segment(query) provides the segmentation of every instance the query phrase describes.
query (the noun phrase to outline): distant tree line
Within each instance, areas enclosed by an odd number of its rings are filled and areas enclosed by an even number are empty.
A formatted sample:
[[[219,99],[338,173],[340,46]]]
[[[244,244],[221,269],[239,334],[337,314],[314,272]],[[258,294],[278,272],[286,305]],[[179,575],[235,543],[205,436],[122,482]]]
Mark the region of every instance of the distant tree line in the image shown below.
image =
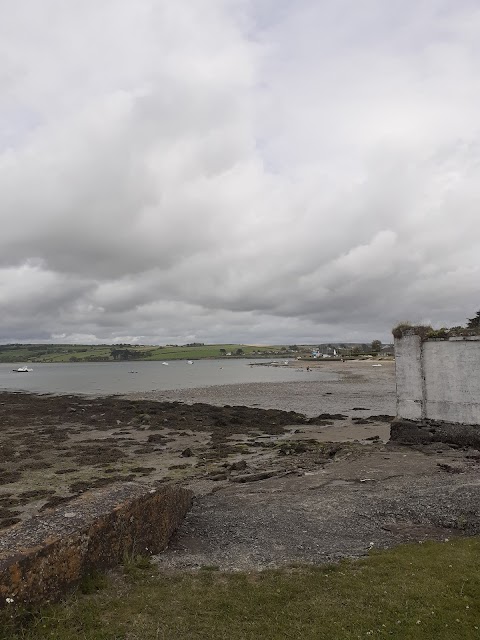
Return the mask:
[[[480,309],[478,312],[477,310],[475,317],[470,319],[468,319],[467,328],[471,329],[475,329],[480,328]]]
[[[475,336],[480,334],[480,310],[476,312],[474,317],[467,320],[466,326],[461,325],[450,327],[442,327],[438,329],[434,329],[431,325],[413,325],[407,321],[402,322],[392,329],[393,336],[398,339],[407,333],[412,333],[421,336],[422,340],[435,339],[448,339],[454,337],[462,337]]]
[[[124,361],[129,360],[136,360],[149,357],[153,352],[152,350],[146,351],[141,351],[126,349],[121,349],[115,348],[110,350],[110,354],[113,359],[117,361],[120,360]]]

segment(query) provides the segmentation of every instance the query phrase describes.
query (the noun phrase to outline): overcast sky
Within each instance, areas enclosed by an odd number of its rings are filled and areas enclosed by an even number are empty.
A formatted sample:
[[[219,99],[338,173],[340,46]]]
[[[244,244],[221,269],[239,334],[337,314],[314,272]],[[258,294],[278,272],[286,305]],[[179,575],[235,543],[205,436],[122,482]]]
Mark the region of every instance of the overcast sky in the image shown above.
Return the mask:
[[[0,341],[185,343],[190,341],[263,343],[390,340],[390,327],[402,320],[458,325],[480,308],[480,3],[476,0],[25,0],[0,0]]]

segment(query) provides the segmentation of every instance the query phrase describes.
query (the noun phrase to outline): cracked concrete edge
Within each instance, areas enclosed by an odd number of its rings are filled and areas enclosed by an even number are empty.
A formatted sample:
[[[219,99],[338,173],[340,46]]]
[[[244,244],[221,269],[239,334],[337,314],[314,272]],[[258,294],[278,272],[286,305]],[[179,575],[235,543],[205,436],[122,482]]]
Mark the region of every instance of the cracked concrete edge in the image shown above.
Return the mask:
[[[160,552],[165,549],[172,535],[182,522],[191,505],[193,492],[177,486],[167,485],[156,488],[148,485],[129,482],[110,486],[100,490],[88,492],[67,504],[43,513],[5,531],[0,537],[0,607],[12,600],[17,603],[28,604],[56,600],[90,571],[114,566],[130,555],[149,555]]]

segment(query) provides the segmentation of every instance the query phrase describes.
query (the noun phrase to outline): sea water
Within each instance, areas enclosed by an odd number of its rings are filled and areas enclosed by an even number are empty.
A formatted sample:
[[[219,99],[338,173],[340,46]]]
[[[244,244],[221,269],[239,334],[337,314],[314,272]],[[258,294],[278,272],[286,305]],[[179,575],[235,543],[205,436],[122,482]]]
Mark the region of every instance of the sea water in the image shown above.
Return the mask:
[[[338,374],[328,370],[328,366],[309,371],[296,365],[294,360],[287,366],[258,366],[266,361],[241,359],[230,360],[224,359],[195,360],[192,365],[183,360],[174,360],[165,365],[158,361],[143,362],[139,361],[84,363],[28,363],[33,370],[27,373],[17,373],[12,370],[25,365],[25,363],[0,363],[0,389],[11,391],[26,391],[38,393],[61,393],[102,395],[107,394],[125,394],[135,392],[194,388],[216,385],[229,385],[233,384],[322,380],[329,381],[338,380]]]

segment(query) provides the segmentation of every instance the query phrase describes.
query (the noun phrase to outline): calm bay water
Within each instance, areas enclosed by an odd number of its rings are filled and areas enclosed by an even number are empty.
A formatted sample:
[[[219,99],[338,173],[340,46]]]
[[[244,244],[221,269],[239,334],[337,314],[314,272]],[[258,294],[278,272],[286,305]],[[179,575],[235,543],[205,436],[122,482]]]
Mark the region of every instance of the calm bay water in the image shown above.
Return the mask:
[[[297,369],[293,363],[288,367],[250,366],[255,360],[199,360],[190,365],[185,361],[170,361],[168,367],[159,362],[84,363],[34,364],[27,365],[34,370],[28,373],[15,373],[11,370],[21,366],[25,363],[7,364],[0,364],[0,389],[26,391],[42,393],[121,394],[136,392],[193,388],[229,384],[322,380],[329,381],[338,379],[337,375],[327,369],[310,372]]]

